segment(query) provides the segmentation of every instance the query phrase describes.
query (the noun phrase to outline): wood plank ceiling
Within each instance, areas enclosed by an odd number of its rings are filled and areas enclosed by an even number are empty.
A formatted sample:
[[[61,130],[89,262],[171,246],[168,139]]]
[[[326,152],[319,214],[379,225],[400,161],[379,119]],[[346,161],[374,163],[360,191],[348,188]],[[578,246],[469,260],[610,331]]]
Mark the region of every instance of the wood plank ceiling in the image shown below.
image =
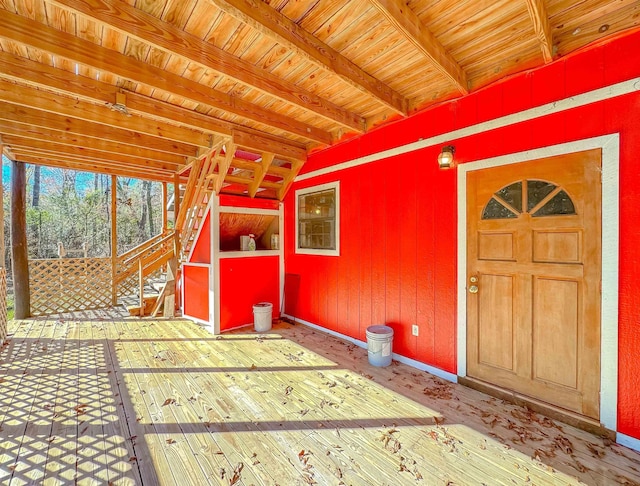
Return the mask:
[[[283,196],[309,151],[367,131],[375,126],[411,114],[434,103],[462,96],[510,74],[547,63],[590,43],[638,25],[640,0],[270,0],[0,0],[0,140],[8,157],[25,162],[173,182],[175,173],[186,174],[189,164],[223,142],[212,170],[225,173],[221,191]]]

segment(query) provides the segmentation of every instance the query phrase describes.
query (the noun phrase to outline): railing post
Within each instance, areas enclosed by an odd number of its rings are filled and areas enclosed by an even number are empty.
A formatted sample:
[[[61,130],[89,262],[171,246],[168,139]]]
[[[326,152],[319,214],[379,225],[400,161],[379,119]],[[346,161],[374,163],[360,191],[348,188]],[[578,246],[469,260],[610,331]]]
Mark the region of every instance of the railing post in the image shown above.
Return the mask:
[[[139,258],[138,262],[139,280],[139,297],[140,309],[139,313],[141,317],[144,316],[144,286],[143,263],[143,259]]]
[[[117,305],[118,291],[118,286],[116,281],[117,271],[117,226],[116,222],[117,210],[116,183],[117,176],[113,175],[111,177],[111,245],[112,289],[112,305]]]

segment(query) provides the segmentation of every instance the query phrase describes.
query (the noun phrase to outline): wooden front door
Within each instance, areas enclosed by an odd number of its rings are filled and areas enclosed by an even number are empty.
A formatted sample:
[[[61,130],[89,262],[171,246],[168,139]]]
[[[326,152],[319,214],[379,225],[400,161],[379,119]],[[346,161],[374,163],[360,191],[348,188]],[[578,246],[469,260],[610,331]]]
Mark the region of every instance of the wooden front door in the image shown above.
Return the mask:
[[[467,372],[469,376],[594,419],[599,419],[600,361],[601,216],[601,153],[600,149],[469,172],[467,190],[468,246],[467,291],[468,313]]]

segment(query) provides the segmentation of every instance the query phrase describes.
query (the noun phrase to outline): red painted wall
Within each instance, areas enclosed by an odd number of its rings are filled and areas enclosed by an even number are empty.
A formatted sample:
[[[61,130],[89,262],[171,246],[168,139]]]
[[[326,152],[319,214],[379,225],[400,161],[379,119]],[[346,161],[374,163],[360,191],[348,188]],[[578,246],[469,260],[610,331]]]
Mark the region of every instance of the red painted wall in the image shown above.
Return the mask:
[[[189,259],[189,262],[200,263],[210,263],[211,257],[211,243],[210,220],[210,213],[208,212],[202,224],[202,229],[195,243],[194,249]]]
[[[251,198],[224,194],[226,195],[220,195],[219,201],[221,206],[228,206],[249,208],[268,209],[276,210],[279,209],[279,201],[269,199]]]
[[[440,171],[435,167],[440,145],[296,183],[285,200],[285,272],[301,274],[297,317],[365,341],[365,330],[368,325],[386,323],[395,329],[394,351],[450,372],[456,373],[456,170]],[[640,93],[636,93],[451,141],[456,147],[456,161],[460,163],[617,132],[621,135],[620,177],[619,362],[619,398],[618,431],[640,439],[640,291],[636,284],[640,269],[640,250],[635,222],[640,220],[640,155]],[[303,169],[304,173],[566,98],[640,76],[640,30],[553,62],[537,70],[523,73],[458,100],[449,102],[313,155]],[[336,180],[341,183],[341,255],[337,258],[294,254],[295,189]],[[420,326],[420,337],[411,337],[411,324]]]
[[[247,324],[253,323],[253,305],[262,302],[271,302],[273,306],[273,314],[274,318],[279,316],[280,301],[279,294],[280,283],[279,256],[257,256],[238,258],[221,258],[220,263],[220,327],[222,331]]]
[[[205,321],[209,321],[209,267],[204,267],[183,265],[184,298],[183,309],[184,314]]]

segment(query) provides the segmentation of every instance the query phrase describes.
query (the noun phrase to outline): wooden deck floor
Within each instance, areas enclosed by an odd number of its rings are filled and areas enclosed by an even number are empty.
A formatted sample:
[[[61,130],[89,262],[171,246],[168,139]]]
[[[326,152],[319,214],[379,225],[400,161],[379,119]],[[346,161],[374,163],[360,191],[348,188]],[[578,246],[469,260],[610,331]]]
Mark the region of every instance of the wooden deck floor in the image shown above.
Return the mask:
[[[640,455],[626,448],[459,385],[450,384],[397,362],[384,370],[368,366],[365,350],[304,327],[280,324],[267,334],[239,331],[215,337],[191,322],[179,320],[112,320],[107,316],[83,321],[72,319],[22,321],[13,325],[11,341],[0,351],[0,484],[68,484],[285,485],[546,484],[640,484]]]

